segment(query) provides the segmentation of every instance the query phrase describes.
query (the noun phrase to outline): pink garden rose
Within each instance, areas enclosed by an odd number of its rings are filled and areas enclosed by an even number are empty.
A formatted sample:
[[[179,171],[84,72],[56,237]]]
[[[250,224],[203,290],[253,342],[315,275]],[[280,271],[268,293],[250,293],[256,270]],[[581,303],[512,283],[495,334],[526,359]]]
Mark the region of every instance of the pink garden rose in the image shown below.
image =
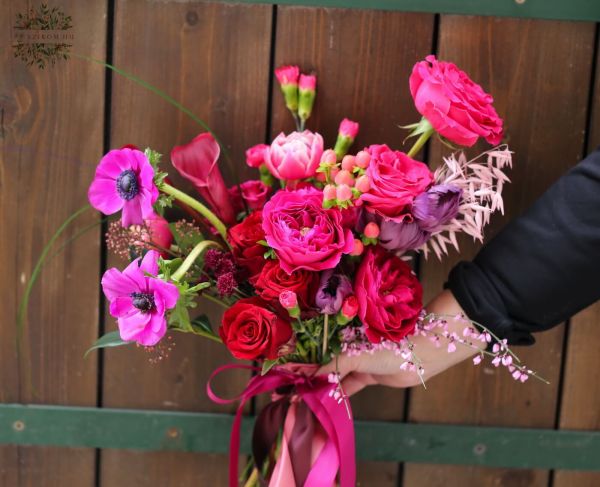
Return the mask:
[[[386,145],[372,145],[367,150],[370,156],[370,161],[366,171],[369,182],[369,190],[361,195],[360,199],[368,211],[397,222],[412,221],[411,207],[415,197],[427,190],[433,180],[433,175],[426,165],[409,157],[400,151],[393,151]]]
[[[265,153],[265,163],[271,173],[278,179],[291,181],[309,178],[314,176],[319,165],[320,159],[323,152],[323,137],[319,134],[306,130],[302,132],[293,132],[287,136],[283,133],[279,134]]]
[[[96,169],[95,177],[88,190],[88,198],[92,207],[106,215],[110,215],[122,210],[122,226],[127,227],[134,224],[141,225],[145,219],[150,218],[154,215],[153,205],[160,195],[154,183],[154,170],[144,153],[138,150],[127,147],[122,149],[109,151],[101,160]]]
[[[411,93],[417,109],[431,124],[440,135],[457,144],[469,147],[475,144],[479,137],[483,137],[492,145],[499,144],[503,136],[503,122],[494,108],[492,96],[484,91],[481,86],[473,82],[466,73],[459,69],[455,64],[436,60],[434,54],[426,57],[425,61],[418,62],[414,67],[409,81]]]
[[[343,226],[343,215],[338,208],[324,209],[322,205],[323,197],[322,192],[314,188],[307,188],[294,191],[280,191],[263,207],[263,228],[267,242],[274,250],[280,260],[281,268],[290,274],[299,269],[319,271],[335,268],[343,255],[353,251],[354,240],[351,230]]]
[[[385,251],[378,246],[367,251],[360,265],[355,278],[354,290],[358,303],[358,315],[366,329],[365,333],[372,343],[378,343],[385,339],[396,342],[413,332],[420,313],[422,309],[422,286],[408,265],[399,258]]]
[[[121,338],[125,341],[134,341],[144,346],[153,346],[163,337],[167,329],[166,311],[175,307],[179,296],[179,291],[175,285],[155,277],[158,273],[158,259],[160,254],[156,251],[152,250],[147,252],[143,259],[137,258],[122,272],[115,268],[107,270],[102,279],[103,292],[110,303],[110,314],[117,319]]]

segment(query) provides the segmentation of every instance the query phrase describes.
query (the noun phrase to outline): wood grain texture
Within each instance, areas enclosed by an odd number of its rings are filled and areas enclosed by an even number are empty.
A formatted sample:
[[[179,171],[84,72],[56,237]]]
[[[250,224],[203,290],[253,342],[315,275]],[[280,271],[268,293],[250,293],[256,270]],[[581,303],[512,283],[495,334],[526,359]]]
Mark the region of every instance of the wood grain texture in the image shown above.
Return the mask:
[[[0,240],[0,253],[2,312],[0,325],[0,401],[94,406],[96,402],[97,361],[83,359],[83,353],[98,334],[99,227],[91,231],[48,262],[32,294],[19,355],[16,346],[16,321],[17,307],[31,273],[44,245],[67,217],[85,204],[87,190],[102,150],[102,130],[104,103],[104,73],[97,66],[74,59],[60,62],[43,70],[28,66],[13,57],[11,46],[12,27],[17,13],[26,13],[32,3],[20,0],[0,3],[0,64]],[[0,485],[13,486],[37,485],[52,486],[73,485],[92,486],[94,481],[94,451],[90,449],[62,449],[2,446],[0,450]],[[73,18],[75,37],[73,50],[101,58],[105,51],[106,9],[103,1],[87,7],[74,0],[61,1],[61,8]],[[65,239],[98,220],[97,214],[91,211],[80,218],[64,235]]]
[[[596,380],[600,365],[600,356],[597,345],[600,341],[600,303],[596,303],[572,318],[569,326],[565,368],[564,373],[559,428],[566,429],[600,430],[600,382]],[[600,146],[600,65],[597,61],[596,66],[594,91],[591,108],[591,121],[588,138],[588,153]],[[553,487],[595,487],[600,485],[600,473],[560,471],[555,471]]]
[[[307,124],[308,128],[323,134],[327,147],[333,147],[340,121],[345,117],[360,122],[360,131],[353,151],[376,142],[399,147],[405,134],[397,127],[417,120],[418,116],[412,104],[408,87],[408,77],[414,63],[428,54],[432,44],[434,17],[428,14],[410,14],[370,11],[291,7],[278,7],[275,58],[275,66],[286,64],[298,64],[304,72],[315,71],[318,77],[318,93],[313,115]],[[351,400],[355,417],[363,419],[402,420],[404,413],[404,392],[387,388],[373,388],[358,395]],[[361,462],[358,467],[358,484],[366,486],[397,486],[398,465],[392,463],[384,464]],[[293,121],[285,107],[279,87],[276,83],[273,92],[272,137],[281,131],[288,133],[293,130]]]
[[[487,234],[488,240],[509,220],[517,216],[553,182],[582,156],[594,34],[594,24],[471,17],[442,16],[440,28],[440,58],[455,62],[494,95],[498,111],[506,120],[508,142],[515,153],[514,168],[510,175],[513,182],[505,191],[506,216],[494,218]],[[551,381],[549,386],[533,380],[524,385],[514,382],[506,372],[486,365],[476,368],[469,362],[456,367],[429,382],[427,391],[417,388],[410,391],[410,421],[539,427],[553,427],[555,423],[563,336],[565,331],[562,326],[538,336],[537,346],[516,351],[524,361]],[[407,465],[403,485],[424,487],[445,484],[467,486],[515,485],[546,486],[549,473],[542,471],[512,471],[471,467],[434,467],[426,465]],[[471,258],[479,247],[462,239],[460,256],[454,253],[441,264],[433,259],[423,265],[422,276],[428,299],[440,291],[449,271],[458,260]],[[443,151],[439,145],[433,145],[430,162],[439,161]]]
[[[229,163],[222,155],[220,165],[226,180],[245,179],[251,174],[245,164],[244,149],[264,140],[266,131],[269,59],[271,33],[272,7],[195,2],[161,2],[138,0],[118,0],[115,9],[114,64],[157,86],[207,122],[226,146],[231,156]],[[233,361],[225,348],[198,337],[179,335],[175,336],[176,345],[168,359],[156,365],[150,365],[145,351],[132,349],[112,350],[106,353],[104,376],[104,406],[172,409],[195,411],[224,411],[224,407],[213,404],[205,394],[206,380],[215,367]],[[164,154],[165,166],[177,184],[193,194],[193,189],[179,177],[168,162],[172,146],[187,142],[204,130],[175,108],[138,85],[119,77],[114,77],[111,125],[111,147],[118,147],[129,142],[142,147],[150,146]],[[227,463],[226,456],[173,453],[142,453],[106,451],[102,453],[101,476],[103,486],[167,486],[226,485]],[[231,373],[218,390],[226,397],[236,396],[243,389],[248,375]],[[215,326],[220,322],[220,311],[206,305]],[[109,316],[107,330],[116,326]]]

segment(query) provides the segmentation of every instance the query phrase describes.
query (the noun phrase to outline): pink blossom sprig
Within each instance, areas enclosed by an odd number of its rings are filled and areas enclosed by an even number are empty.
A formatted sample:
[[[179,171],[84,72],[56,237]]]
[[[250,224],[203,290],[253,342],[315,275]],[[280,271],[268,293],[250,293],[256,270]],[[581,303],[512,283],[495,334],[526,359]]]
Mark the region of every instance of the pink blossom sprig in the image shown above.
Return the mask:
[[[481,324],[471,321],[463,315],[452,316],[428,314],[423,310],[415,328],[414,335],[426,337],[438,347],[445,345],[448,353],[454,353],[458,346],[465,346],[477,351],[477,355],[472,359],[475,365],[480,364],[485,356],[491,357],[491,364],[496,367],[505,366],[514,379],[524,383],[530,376],[548,384],[549,382],[538,374],[521,363],[520,359],[508,346],[506,341],[499,338]],[[425,370],[415,351],[416,345],[407,336],[399,342],[383,340],[379,343],[372,343],[367,339],[364,328],[360,327],[346,327],[341,330],[340,335],[342,345],[341,352],[350,356],[356,356],[365,353],[372,354],[381,350],[389,350],[402,357],[404,361],[400,366],[401,370],[416,372],[424,385]],[[448,318],[464,322],[465,326],[460,334],[449,331]],[[480,350],[480,343],[488,344],[493,343],[491,350]],[[482,331],[477,331],[474,327],[479,327]]]
[[[426,257],[431,249],[439,259],[448,252],[448,245],[453,245],[458,251],[457,233],[465,233],[471,236],[474,240],[483,241],[483,228],[489,223],[491,214],[497,211],[504,213],[502,194],[504,184],[510,181],[503,171],[504,167],[512,167],[512,153],[505,144],[485,152],[470,160],[461,152],[456,159],[455,153],[443,159],[444,163],[434,172],[434,185],[450,185],[463,191],[461,200],[456,217],[436,231],[428,241],[420,248]]]

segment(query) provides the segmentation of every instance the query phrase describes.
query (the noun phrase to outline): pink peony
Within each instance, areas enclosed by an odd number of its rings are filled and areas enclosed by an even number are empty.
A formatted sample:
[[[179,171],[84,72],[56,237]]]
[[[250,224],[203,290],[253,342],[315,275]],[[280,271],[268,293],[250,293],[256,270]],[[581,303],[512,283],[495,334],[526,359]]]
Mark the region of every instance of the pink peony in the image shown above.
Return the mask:
[[[280,191],[263,207],[263,227],[267,243],[272,247],[279,258],[281,267],[290,274],[298,269],[320,271],[334,268],[340,261],[342,254],[350,253],[354,245],[354,239],[351,230],[343,226],[343,214],[336,208],[326,210],[322,207],[323,193],[313,187],[294,191]]]
[[[269,146],[265,144],[258,144],[246,150],[245,154],[246,156],[246,162],[249,167],[255,168],[259,168],[265,161],[265,153]]]
[[[235,221],[235,214],[222,176],[218,166],[218,160],[220,153],[220,148],[218,144],[210,133],[202,133],[196,137],[188,144],[174,147],[171,153],[172,164],[182,176],[192,182],[197,190],[223,222],[232,225]]]
[[[144,346],[153,346],[163,337],[167,329],[166,311],[175,307],[179,296],[179,292],[176,286],[153,276],[157,276],[159,253],[152,250],[147,252],[143,259],[136,259],[122,272],[115,268],[107,270],[102,279],[102,286],[104,294],[110,302],[110,314],[117,319],[121,338],[126,341],[134,341]]]
[[[323,140],[322,135],[305,130],[304,132],[293,132],[287,136],[283,133],[279,134],[266,152],[265,159],[265,164],[273,175],[277,178],[283,180],[297,180],[309,178],[314,176],[319,165],[320,159],[323,152]]]
[[[386,145],[372,145],[367,150],[370,156],[370,160],[366,172],[369,182],[369,190],[361,195],[360,199],[364,204],[367,211],[397,222],[412,221],[411,207],[415,197],[427,190],[433,180],[433,175],[426,165],[409,157],[400,151],[393,151]]]
[[[418,62],[414,67],[409,81],[411,93],[417,109],[431,124],[439,134],[457,144],[470,147],[475,144],[479,137],[483,137],[492,145],[499,144],[503,136],[503,122],[494,108],[492,96],[485,92],[480,85],[473,82],[466,73],[459,69],[455,64],[436,60],[435,56],[431,55],[426,57],[425,61]]]
[[[378,247],[367,251],[360,265],[355,278],[354,289],[359,308],[358,315],[366,329],[365,333],[372,343],[380,343],[383,339],[398,342],[407,335],[413,332],[422,308],[422,288],[417,278],[406,263],[399,258]]]
[[[122,210],[122,223],[124,227],[143,224],[144,220],[154,215],[153,205],[158,198],[159,192],[153,181],[154,175],[154,170],[147,158],[141,151],[128,148],[117,150],[111,150],[101,160],[96,169],[95,177],[88,191],[88,199],[94,208],[106,215],[110,215]]]

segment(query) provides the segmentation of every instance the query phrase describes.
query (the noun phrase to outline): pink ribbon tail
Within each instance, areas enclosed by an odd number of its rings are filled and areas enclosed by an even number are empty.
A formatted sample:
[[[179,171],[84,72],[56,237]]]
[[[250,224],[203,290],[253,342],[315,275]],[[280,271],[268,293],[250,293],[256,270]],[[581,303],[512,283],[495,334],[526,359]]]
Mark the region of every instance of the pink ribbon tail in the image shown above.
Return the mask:
[[[326,437],[325,444],[311,468],[303,487],[330,487],[334,484],[339,468],[340,480],[340,487],[354,487],[356,476],[355,451],[353,419],[347,415],[347,409],[328,396],[332,386],[324,376],[308,377],[282,369],[274,368],[265,375],[256,375],[250,379],[245,389],[236,399],[222,399],[213,392],[211,383],[215,376],[229,369],[243,369],[260,372],[258,368],[244,365],[230,364],[218,368],[211,375],[207,384],[207,395],[217,404],[228,404],[239,401],[232,428],[230,441],[229,482],[230,487],[238,487],[238,461],[240,442],[240,432],[243,408],[247,401],[258,394],[274,391],[283,386],[295,386],[295,392],[308,406],[325,433]],[[286,417],[284,429],[293,430],[295,415],[290,418]],[[289,449],[291,438],[284,436],[287,459],[291,461]],[[290,463],[289,473],[293,474]],[[279,476],[284,472],[277,472]],[[292,415],[296,413],[294,408]]]

